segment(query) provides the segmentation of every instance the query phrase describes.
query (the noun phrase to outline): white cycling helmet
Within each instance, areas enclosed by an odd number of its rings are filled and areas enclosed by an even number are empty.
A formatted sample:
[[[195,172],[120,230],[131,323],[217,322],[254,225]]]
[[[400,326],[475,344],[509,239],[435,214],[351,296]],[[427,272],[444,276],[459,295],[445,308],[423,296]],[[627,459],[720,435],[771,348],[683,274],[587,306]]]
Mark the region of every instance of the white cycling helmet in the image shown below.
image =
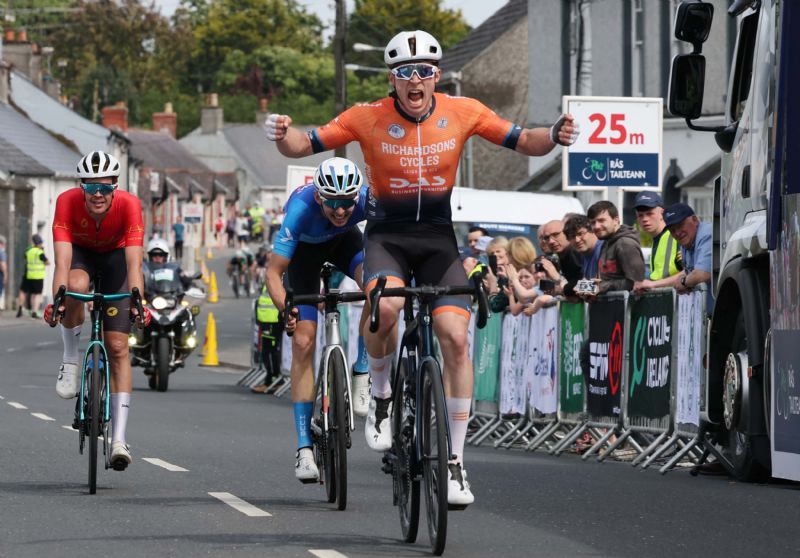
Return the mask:
[[[346,158],[334,157],[323,161],[315,171],[313,180],[318,194],[324,198],[351,198],[357,195],[363,182],[362,175],[355,163]]]
[[[392,66],[399,63],[414,61],[439,61],[442,56],[442,50],[438,41],[430,34],[421,30],[400,32],[391,39],[387,45],[384,52],[384,60],[387,65]]]
[[[82,179],[88,179],[108,177],[118,178],[120,174],[120,163],[116,158],[102,151],[93,151],[81,159],[77,167],[78,176]]]
[[[167,243],[164,239],[158,238],[154,238],[148,243],[147,248],[147,254],[150,255],[154,252],[161,252],[165,254],[168,258],[170,254],[169,247]]]

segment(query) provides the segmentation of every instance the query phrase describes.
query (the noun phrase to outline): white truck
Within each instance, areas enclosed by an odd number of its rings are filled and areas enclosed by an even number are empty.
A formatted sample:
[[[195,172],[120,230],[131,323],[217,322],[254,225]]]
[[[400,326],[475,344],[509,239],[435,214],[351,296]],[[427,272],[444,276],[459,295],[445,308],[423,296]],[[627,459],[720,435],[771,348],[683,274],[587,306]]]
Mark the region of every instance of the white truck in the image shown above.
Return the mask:
[[[727,14],[736,20],[738,32],[730,70],[724,127],[704,129],[713,133],[723,155],[716,196],[719,221],[715,236],[715,259],[720,266],[712,284],[716,300],[710,321],[705,376],[704,428],[706,446],[737,479],[756,481],[773,476],[800,481],[800,378],[794,378],[800,367],[800,231],[798,216],[800,196],[800,118],[799,110],[800,82],[797,66],[800,55],[800,3],[795,0],[738,0],[731,3]],[[701,115],[706,60],[700,51],[712,25],[713,4],[685,1],[679,6],[676,17],[675,37],[692,44],[695,52],[674,57],[670,84],[669,111],[685,119],[690,128],[704,130],[691,122]],[[707,64],[727,64],[726,60],[714,59]]]

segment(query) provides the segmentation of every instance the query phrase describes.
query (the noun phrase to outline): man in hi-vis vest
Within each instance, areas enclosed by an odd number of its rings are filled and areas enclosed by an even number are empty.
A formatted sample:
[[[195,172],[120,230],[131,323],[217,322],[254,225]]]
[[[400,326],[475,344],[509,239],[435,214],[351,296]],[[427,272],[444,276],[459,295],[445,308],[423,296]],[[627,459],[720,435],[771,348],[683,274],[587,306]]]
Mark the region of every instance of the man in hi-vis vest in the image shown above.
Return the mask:
[[[635,207],[639,228],[652,238],[652,248],[650,256],[649,276],[643,280],[634,284],[634,292],[640,293],[647,290],[665,287],[674,287],[679,277],[679,265],[676,260],[678,252],[678,243],[670,233],[665,224],[663,200],[658,193],[643,191],[636,196]]]
[[[49,261],[45,255],[43,248],[43,242],[42,237],[38,234],[34,234],[32,238],[33,245],[28,248],[25,253],[25,270],[21,284],[18,299],[18,309],[16,317],[18,318],[22,316],[24,305],[27,296],[27,307],[31,312],[31,318],[38,318],[37,310],[39,309],[42,297],[43,283],[45,276],[45,266],[49,265]]]
[[[250,390],[257,393],[270,393],[269,387],[280,375],[280,363],[281,339],[283,331],[283,321],[277,308],[273,302],[265,283],[255,304],[256,341],[256,367],[261,366],[266,372],[265,383],[254,387]]]

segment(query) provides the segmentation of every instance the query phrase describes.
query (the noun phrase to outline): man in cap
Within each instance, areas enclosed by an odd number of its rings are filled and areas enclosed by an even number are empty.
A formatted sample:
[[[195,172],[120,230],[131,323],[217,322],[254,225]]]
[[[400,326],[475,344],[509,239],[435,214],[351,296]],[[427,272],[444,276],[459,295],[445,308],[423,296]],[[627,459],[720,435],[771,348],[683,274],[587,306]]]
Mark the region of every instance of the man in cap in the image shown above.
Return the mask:
[[[43,238],[38,234],[33,234],[32,239],[33,245],[28,248],[25,253],[25,271],[20,288],[18,299],[18,307],[17,318],[21,317],[26,296],[28,300],[28,306],[31,312],[31,317],[38,318],[37,311],[41,303],[42,292],[45,275],[45,266],[49,265],[49,261],[44,252],[43,247]]]
[[[679,278],[678,264],[676,260],[678,252],[678,244],[669,232],[663,218],[664,211],[662,197],[656,192],[642,191],[636,196],[635,207],[639,228],[652,238],[652,249],[650,254],[649,271],[649,276],[642,281],[635,282],[634,291],[638,293],[652,289],[664,287],[674,287]]]
[[[684,267],[683,272],[677,275],[675,287],[679,294],[685,294],[700,285],[705,283],[708,289],[707,306],[707,313],[711,313],[713,306],[713,294],[711,290],[711,276],[713,269],[712,251],[713,247],[712,228],[710,224],[701,222],[691,207],[684,203],[676,203],[665,209],[664,220],[667,228],[680,245],[680,252]]]

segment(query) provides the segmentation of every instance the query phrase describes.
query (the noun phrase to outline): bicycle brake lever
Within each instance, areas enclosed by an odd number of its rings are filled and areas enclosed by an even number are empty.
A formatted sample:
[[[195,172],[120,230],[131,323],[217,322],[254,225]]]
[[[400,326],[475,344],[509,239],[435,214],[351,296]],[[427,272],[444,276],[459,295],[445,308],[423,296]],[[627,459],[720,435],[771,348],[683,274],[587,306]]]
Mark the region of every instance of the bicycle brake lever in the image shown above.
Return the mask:
[[[387,280],[386,276],[380,275],[377,280],[376,286],[369,293],[371,309],[370,314],[370,323],[369,328],[372,333],[378,332],[379,327],[379,318],[380,314],[379,307],[380,298],[385,287]]]
[[[54,298],[53,305],[53,313],[51,319],[48,323],[49,327],[54,327],[59,323],[59,318],[63,317],[65,312],[59,312],[59,307],[63,304],[65,296],[66,291],[66,287],[63,285],[61,285],[58,290]]]
[[[287,287],[286,292],[284,308],[284,329],[288,323],[293,307],[293,289]],[[287,331],[286,332],[288,337],[293,337],[293,331]]]

